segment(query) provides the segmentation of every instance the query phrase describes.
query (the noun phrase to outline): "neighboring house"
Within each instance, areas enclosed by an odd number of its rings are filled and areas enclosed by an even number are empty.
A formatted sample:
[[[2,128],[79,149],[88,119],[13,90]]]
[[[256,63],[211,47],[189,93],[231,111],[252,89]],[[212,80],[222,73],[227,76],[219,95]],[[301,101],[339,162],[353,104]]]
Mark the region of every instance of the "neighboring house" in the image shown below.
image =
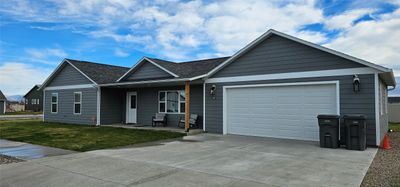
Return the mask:
[[[388,101],[388,106],[389,118],[389,122],[400,122],[400,96],[389,96]]]
[[[5,96],[0,89],[0,114],[5,114],[6,110],[7,100]]]
[[[37,90],[39,89],[41,85],[36,85],[28,91],[24,96],[25,106],[25,110],[37,112],[38,111],[42,111],[43,107],[43,91],[41,90]]]
[[[158,112],[168,113],[168,126],[176,126],[180,117],[190,112],[201,115],[199,122],[203,130],[212,133],[233,134],[318,141],[318,134],[317,114],[365,114],[367,118],[367,145],[379,145],[388,128],[387,103],[387,87],[396,85],[392,70],[291,36],[272,30],[270,30],[232,56],[226,57],[177,63],[153,58],[144,58],[131,68],[122,67],[65,59],[40,87],[45,90],[44,101],[44,121],[86,124],[94,124],[131,123],[139,125],[151,125],[152,116]],[[189,111],[185,111],[186,105],[190,106]]]

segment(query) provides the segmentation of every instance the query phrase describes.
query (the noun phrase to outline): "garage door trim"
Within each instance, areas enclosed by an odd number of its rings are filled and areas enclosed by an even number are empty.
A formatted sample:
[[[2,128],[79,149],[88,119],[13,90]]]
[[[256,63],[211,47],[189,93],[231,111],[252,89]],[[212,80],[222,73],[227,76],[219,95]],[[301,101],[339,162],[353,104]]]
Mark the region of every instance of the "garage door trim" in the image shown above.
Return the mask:
[[[241,85],[227,86],[223,86],[223,134],[227,134],[227,89],[244,88],[265,87],[274,87],[291,86],[312,85],[317,85],[334,84],[336,87],[336,97],[337,115],[340,115],[340,83],[339,79],[334,81],[327,81],[307,82],[299,82],[283,83],[263,84],[253,84]]]

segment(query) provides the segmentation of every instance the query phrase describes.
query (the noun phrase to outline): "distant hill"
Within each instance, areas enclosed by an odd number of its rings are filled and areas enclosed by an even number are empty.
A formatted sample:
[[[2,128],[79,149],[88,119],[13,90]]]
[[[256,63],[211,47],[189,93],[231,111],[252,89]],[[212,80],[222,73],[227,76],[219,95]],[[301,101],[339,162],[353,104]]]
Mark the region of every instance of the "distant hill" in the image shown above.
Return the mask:
[[[390,91],[389,91],[388,95],[391,96],[400,96],[400,77],[396,77],[396,81],[397,85],[395,89]]]
[[[7,100],[11,101],[15,101],[20,102],[23,98],[23,96],[21,95],[13,95],[9,96],[5,96],[7,97]]]

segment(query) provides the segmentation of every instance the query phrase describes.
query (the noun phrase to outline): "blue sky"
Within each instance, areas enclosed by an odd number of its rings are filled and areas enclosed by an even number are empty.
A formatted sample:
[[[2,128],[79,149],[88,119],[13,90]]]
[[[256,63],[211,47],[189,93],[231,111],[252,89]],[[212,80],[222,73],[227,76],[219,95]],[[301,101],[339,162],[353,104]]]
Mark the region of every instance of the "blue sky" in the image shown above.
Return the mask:
[[[293,35],[393,69],[396,76],[400,78],[400,41],[400,23],[400,0],[376,1],[365,0],[347,1],[332,0],[328,1],[298,0],[279,1],[275,0],[265,2],[256,0],[242,1],[184,1],[174,0],[170,1],[92,0],[81,1],[77,0],[11,0],[0,3],[0,89],[7,95],[23,94],[35,84],[41,83],[64,58],[77,59],[130,67],[144,56],[156,57],[169,60],[180,61],[231,55],[270,28]]]

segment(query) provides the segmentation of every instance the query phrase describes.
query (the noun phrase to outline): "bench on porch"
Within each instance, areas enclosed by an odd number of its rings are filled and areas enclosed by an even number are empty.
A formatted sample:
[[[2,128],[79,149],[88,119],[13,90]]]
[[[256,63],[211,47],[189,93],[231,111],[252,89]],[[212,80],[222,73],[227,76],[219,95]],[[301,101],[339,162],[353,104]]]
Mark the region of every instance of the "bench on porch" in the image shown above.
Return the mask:
[[[164,126],[163,127],[167,126],[167,118],[165,113],[156,113],[155,116],[152,117],[152,126],[154,127],[159,123],[160,123]]]
[[[190,114],[189,123],[190,128],[199,128],[198,121],[198,115],[196,114]],[[185,127],[185,118],[183,117],[182,116],[178,122],[178,127],[183,128]]]

